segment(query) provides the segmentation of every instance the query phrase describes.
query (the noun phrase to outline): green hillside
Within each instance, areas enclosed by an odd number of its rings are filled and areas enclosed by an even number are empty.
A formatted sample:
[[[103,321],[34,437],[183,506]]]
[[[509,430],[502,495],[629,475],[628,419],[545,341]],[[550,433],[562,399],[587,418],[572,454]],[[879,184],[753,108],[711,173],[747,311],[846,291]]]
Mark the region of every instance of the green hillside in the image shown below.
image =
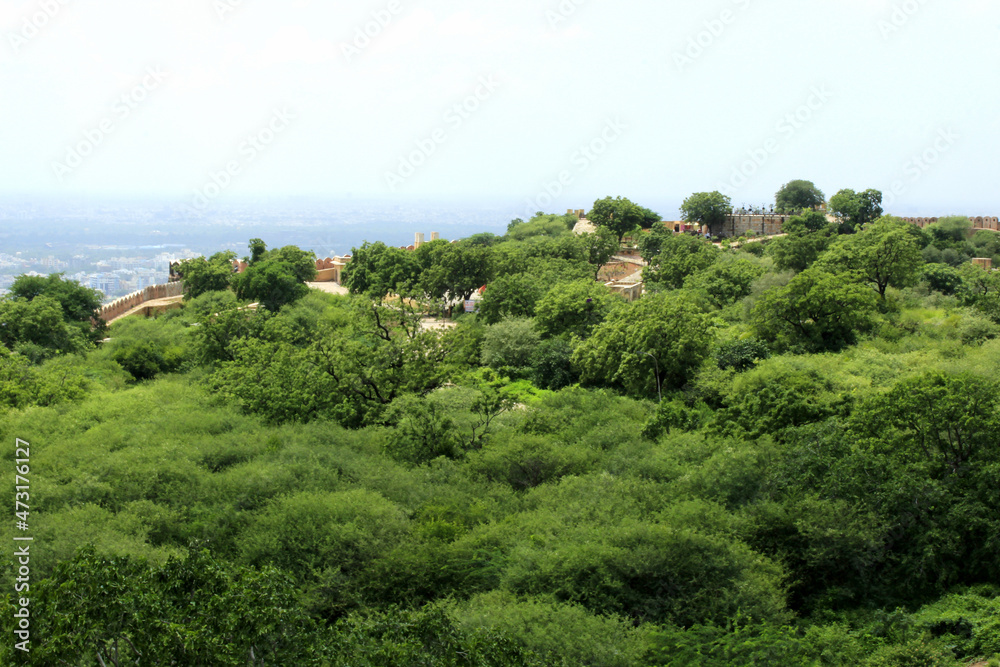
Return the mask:
[[[294,248],[269,250],[255,238],[248,271],[233,278],[227,254],[183,266],[190,295],[183,308],[153,319],[125,318],[97,336],[84,325],[97,304],[61,280],[17,285],[0,306],[0,424],[11,480],[16,437],[30,443],[31,590],[15,594],[16,560],[4,558],[3,589],[8,610],[30,597],[31,653],[13,648],[17,619],[3,613],[0,663],[37,665],[598,666],[953,666],[1000,655],[1000,279],[967,260],[1000,254],[1000,237],[946,220],[926,231],[887,216],[854,231],[807,214],[789,223],[788,236],[768,242],[717,245],[658,226],[626,235],[646,259],[646,295],[629,304],[594,280],[618,231],[575,237],[572,217],[548,216],[513,223],[506,237],[483,234],[453,244],[437,240],[411,252],[374,243],[356,249],[345,279],[350,297],[305,290],[312,258]],[[428,328],[452,297],[468,297],[486,285],[478,314],[455,313],[453,328]],[[17,534],[13,515],[2,533],[7,545]]]

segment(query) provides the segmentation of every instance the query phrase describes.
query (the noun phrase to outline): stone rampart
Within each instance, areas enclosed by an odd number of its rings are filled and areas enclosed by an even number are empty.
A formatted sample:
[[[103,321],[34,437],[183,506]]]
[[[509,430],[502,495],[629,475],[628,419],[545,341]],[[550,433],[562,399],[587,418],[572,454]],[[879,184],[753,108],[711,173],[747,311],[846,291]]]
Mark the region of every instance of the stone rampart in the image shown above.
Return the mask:
[[[770,236],[783,233],[783,224],[793,216],[776,214],[760,215],[745,215],[740,214],[727,216],[726,220],[720,225],[711,225],[709,230],[713,237],[729,238],[743,236],[746,232],[751,231],[758,235]]]
[[[1000,231],[1000,227],[997,217],[981,216],[969,218],[973,225],[973,230],[985,230]],[[902,219],[907,222],[917,225],[922,228],[938,222],[940,218],[932,217],[907,217]]]
[[[107,323],[135,308],[149,301],[160,299],[183,296],[183,282],[172,282],[167,284],[151,286],[115,300],[99,309],[99,317]]]

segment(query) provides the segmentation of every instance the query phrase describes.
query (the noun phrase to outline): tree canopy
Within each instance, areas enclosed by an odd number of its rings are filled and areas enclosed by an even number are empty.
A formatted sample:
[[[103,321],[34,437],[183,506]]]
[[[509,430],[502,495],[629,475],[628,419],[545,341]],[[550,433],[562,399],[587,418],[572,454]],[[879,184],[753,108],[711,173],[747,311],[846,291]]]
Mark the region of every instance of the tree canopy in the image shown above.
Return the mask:
[[[825,195],[811,181],[803,180],[793,180],[783,186],[775,195],[776,211],[780,213],[797,213],[814,209],[825,203]]]

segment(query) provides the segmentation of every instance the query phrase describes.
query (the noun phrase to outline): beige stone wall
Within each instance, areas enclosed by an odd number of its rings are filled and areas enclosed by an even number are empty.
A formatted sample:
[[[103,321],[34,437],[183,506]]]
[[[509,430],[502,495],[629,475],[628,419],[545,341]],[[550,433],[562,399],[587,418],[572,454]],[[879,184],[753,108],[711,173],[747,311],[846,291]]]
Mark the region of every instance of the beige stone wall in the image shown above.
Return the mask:
[[[99,312],[99,317],[107,322],[112,320],[137,307],[149,301],[160,299],[183,296],[183,282],[172,282],[167,284],[148,287],[142,290],[116,300],[102,307]]]

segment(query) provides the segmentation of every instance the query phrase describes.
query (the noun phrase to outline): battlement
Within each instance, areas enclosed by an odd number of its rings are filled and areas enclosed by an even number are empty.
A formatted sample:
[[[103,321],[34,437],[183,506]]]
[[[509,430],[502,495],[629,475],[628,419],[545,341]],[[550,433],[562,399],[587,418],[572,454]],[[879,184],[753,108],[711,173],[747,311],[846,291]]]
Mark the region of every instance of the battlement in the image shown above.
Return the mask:
[[[998,217],[971,217],[968,219],[972,222],[974,230],[985,230],[1000,231],[1000,225],[998,225]],[[922,228],[938,222],[940,218],[932,217],[907,217],[902,219],[907,222],[917,225]]]

